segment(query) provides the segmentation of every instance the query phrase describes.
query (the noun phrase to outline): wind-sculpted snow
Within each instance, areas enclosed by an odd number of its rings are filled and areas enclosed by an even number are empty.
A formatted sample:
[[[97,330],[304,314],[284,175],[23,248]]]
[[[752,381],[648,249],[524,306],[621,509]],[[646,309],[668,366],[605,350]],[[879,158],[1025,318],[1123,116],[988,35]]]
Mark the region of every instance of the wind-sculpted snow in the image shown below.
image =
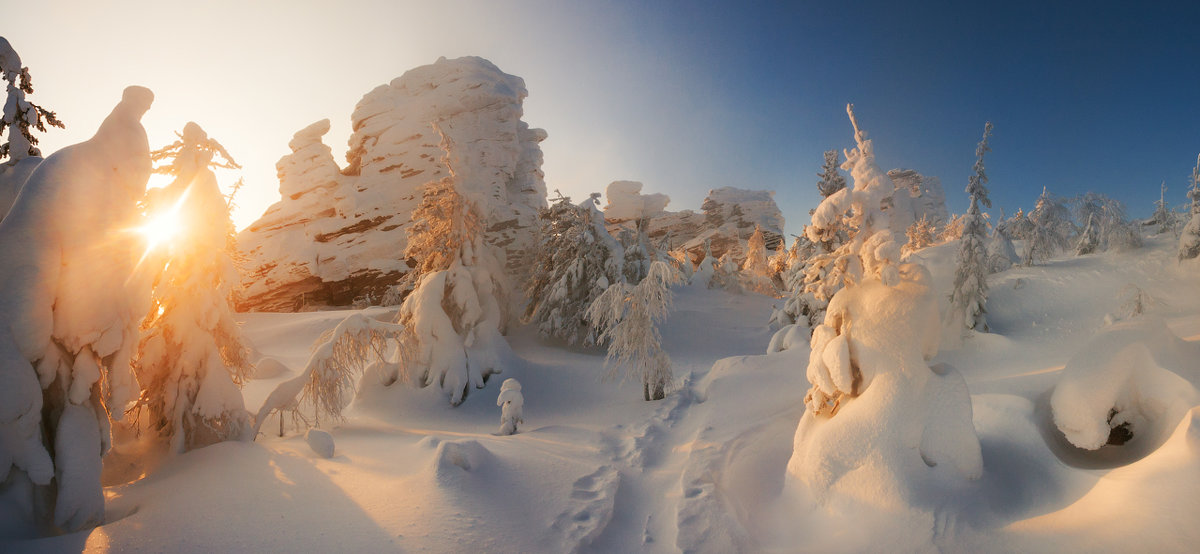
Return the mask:
[[[1059,431],[1076,447],[1096,451],[1116,441],[1108,450],[1123,450],[1131,454],[1128,458],[1145,454],[1157,447],[1175,427],[1186,411],[1200,404],[1196,387],[1200,382],[1200,349],[1180,339],[1171,332],[1161,318],[1146,316],[1116,324],[1102,331],[1067,363],[1050,399],[1053,419]]]
[[[482,207],[486,221],[488,241],[506,250],[510,271],[524,269],[522,254],[532,243],[537,210],[547,204],[539,143],[548,135],[521,120],[523,99],[528,95],[522,78],[506,74],[483,58],[463,57],[416,68],[364,95],[353,112],[347,167],[339,168],[321,137],[329,130],[328,120],[317,122],[299,131],[289,145],[292,151],[278,162],[281,200],[239,235],[240,246],[250,260],[245,309],[293,311],[307,305],[349,305],[356,300],[380,300],[388,287],[410,269],[403,256],[411,213],[420,200],[420,186],[453,174],[457,190]]]

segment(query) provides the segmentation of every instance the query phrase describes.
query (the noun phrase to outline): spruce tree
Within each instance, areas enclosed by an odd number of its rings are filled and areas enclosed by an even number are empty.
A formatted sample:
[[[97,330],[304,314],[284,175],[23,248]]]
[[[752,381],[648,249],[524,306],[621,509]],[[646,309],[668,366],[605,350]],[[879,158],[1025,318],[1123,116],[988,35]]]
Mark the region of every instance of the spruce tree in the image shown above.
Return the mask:
[[[824,152],[824,163],[822,167],[822,172],[817,175],[821,178],[817,184],[818,191],[824,199],[845,188],[846,184],[844,177],[840,174],[838,170],[841,164],[839,152],[836,149]]]
[[[950,305],[955,317],[947,319],[954,321],[960,318],[966,329],[987,331],[986,315],[987,284],[986,280],[987,270],[986,226],[980,211],[980,205],[991,207],[986,186],[988,179],[985,172],[984,156],[990,149],[988,143],[993,127],[988,121],[976,151],[976,161],[973,167],[974,173],[969,179],[966,191],[969,195],[969,207],[965,216],[954,286],[950,299]]]
[[[1179,260],[1196,258],[1200,253],[1200,155],[1198,155],[1196,165],[1193,169],[1189,180],[1190,186],[1187,196],[1191,202],[1190,219],[1182,231],[1178,256]]]

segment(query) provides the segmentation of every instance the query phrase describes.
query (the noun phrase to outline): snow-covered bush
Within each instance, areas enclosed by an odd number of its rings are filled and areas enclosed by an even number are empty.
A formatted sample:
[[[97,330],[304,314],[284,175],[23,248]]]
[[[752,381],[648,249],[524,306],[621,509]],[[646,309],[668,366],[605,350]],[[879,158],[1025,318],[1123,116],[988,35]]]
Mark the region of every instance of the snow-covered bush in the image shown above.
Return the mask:
[[[500,372],[498,353],[507,318],[504,312],[505,282],[503,252],[484,240],[483,219],[475,203],[458,193],[451,177],[425,185],[421,202],[413,213],[405,256],[418,261],[416,286],[401,306],[398,322],[407,328],[404,342],[413,355],[404,361],[406,374],[420,386],[438,385],[453,405],[461,404],[471,387],[482,388],[489,375]]]
[[[151,154],[153,160],[164,162],[156,171],[174,176],[174,181],[166,187],[149,191],[146,212],[153,222],[167,220],[179,230],[170,236],[151,236],[154,246],[142,263],[158,272],[154,281],[152,303],[133,364],[142,391],[135,409],[137,421],[170,443],[173,452],[181,452],[221,441],[249,438],[250,423],[239,388],[251,368],[238,323],[234,320],[233,295],[241,277],[234,263],[233,228],[226,201],[210,167],[238,167],[218,141],[209,138],[199,125],[189,121],[176,143]],[[149,233],[163,233],[168,230],[150,226],[143,229]],[[224,158],[223,162],[214,161],[214,153]]]
[[[121,420],[124,407],[136,397],[137,385],[128,364],[138,341],[138,323],[148,308],[148,286],[134,271],[143,249],[135,234],[126,231],[138,223],[137,201],[142,198],[151,169],[148,141],[140,120],[153,102],[153,94],[143,87],[130,87],[91,139],[51,154],[29,177],[16,203],[0,225],[0,280],[6,292],[0,300],[0,453],[0,472],[11,486],[35,485],[38,502],[31,501],[8,513],[22,513],[48,527],[71,531],[102,523],[105,504],[100,481],[101,458],[111,445],[110,418]]]
[[[902,249],[902,253],[906,255],[910,253],[933,245],[935,240],[935,227],[924,214],[920,219],[913,222],[906,231],[907,242]]]
[[[1182,230],[1178,256],[1179,260],[1192,259],[1200,255],[1200,155],[1198,155],[1196,164],[1189,179],[1190,187],[1187,194],[1191,203],[1190,212],[1190,218]]]
[[[589,308],[587,314],[593,325],[601,330],[600,340],[609,342],[606,365],[610,367],[607,378],[635,376],[642,381],[645,401],[665,398],[666,388],[672,377],[669,357],[662,349],[658,324],[666,317],[672,302],[671,286],[679,282],[679,276],[662,261],[652,262],[648,275],[639,284],[617,283],[609,287]]]
[[[990,150],[988,140],[993,128],[991,123],[987,122],[976,152],[976,161],[973,167],[974,175],[970,176],[966,191],[969,196],[969,207],[965,217],[954,281],[954,287],[950,297],[950,312],[947,317],[948,323],[961,329],[987,331],[988,327],[985,319],[987,295],[988,254],[985,242],[987,236],[985,222],[980,212],[980,205],[991,207],[986,186],[988,179],[985,172],[984,155]]]
[[[1161,303],[1135,284],[1128,284],[1119,291],[1118,297],[1123,299],[1121,304],[1115,312],[1106,314],[1104,321],[1107,325],[1141,316],[1152,305]]]
[[[501,415],[499,435],[511,435],[517,432],[519,424],[523,423],[523,397],[520,384],[516,379],[510,378],[504,381],[497,399],[497,406],[501,406]]]
[[[941,331],[936,300],[928,270],[917,264],[896,265],[900,254],[879,201],[889,192],[875,159],[872,143],[859,128],[848,105],[858,147],[847,155],[855,186],[825,200],[814,213],[813,226],[829,221],[822,216],[844,210],[843,205],[825,206],[825,202],[849,202],[858,221],[858,235],[837,251],[843,263],[843,286],[831,299],[823,320],[813,331],[807,374],[811,387],[805,397],[806,411],[796,431],[793,454],[787,472],[807,485],[820,502],[836,490],[862,501],[893,506],[910,504],[915,493],[913,482],[931,475],[953,482],[980,477],[982,470],[981,448],[973,426],[970,394],[961,376],[949,366],[929,367],[926,362],[936,354]]]
[[[539,243],[533,257],[535,263],[525,290],[529,299],[524,315],[525,321],[535,324],[541,337],[561,339],[573,345],[591,346],[597,344],[597,334],[585,316],[586,310],[611,284],[622,281],[623,247],[605,230],[603,214],[596,207],[598,194],[593,194],[580,205],[571,204],[569,197],[560,196],[540,213],[541,226]]]
[[[951,217],[938,233],[935,242],[939,244],[949,242],[961,238],[965,228],[967,214],[959,214]]]
[[[294,377],[277,385],[259,409],[255,418],[252,436],[256,438],[264,424],[272,414],[279,414],[279,435],[283,434],[287,415],[297,430],[321,425],[321,421],[340,421],[344,410],[352,400],[357,382],[365,373],[372,373],[387,385],[406,378],[404,362],[414,354],[407,348],[412,342],[405,337],[410,330],[400,325],[378,321],[359,314],[352,314],[319,339],[305,367]]]

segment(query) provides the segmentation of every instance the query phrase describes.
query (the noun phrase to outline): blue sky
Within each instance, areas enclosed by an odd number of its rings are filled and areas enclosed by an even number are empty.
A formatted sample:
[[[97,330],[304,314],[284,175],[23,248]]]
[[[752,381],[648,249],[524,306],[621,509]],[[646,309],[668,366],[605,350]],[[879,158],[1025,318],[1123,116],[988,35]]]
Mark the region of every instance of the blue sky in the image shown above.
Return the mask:
[[[50,0],[29,5],[24,20],[47,22],[3,30],[32,72],[36,90],[31,99],[59,112],[69,129],[48,131],[42,143],[48,151],[89,137],[129,83],[148,85],[158,96],[145,121],[153,145],[167,145],[188,119],[200,123],[241,161],[248,186],[239,196],[238,226],[245,226],[278,198],[274,162],[286,152],[291,133],[323,117],[334,121],[326,141],[341,160],[354,105],[368,90],[439,56],[479,55],[527,81],[526,121],[550,133],[543,146],[548,187],[579,198],[620,178],[643,181],[647,190],[672,196],[670,209],[697,209],[707,190],[725,185],[774,190],[791,232],[797,232],[817,200],[814,184],[824,150],[853,145],[844,105],[852,101],[884,168],[907,167],[942,178],[951,212],[965,211],[964,187],[985,120],[996,125],[988,167],[992,200],[1008,212],[1031,205],[1043,186],[1064,197],[1095,189],[1125,201],[1134,216],[1148,215],[1164,180],[1171,200],[1180,204],[1200,145],[1200,8],[1149,6],[1138,3],[901,2],[570,2],[533,0],[502,2],[251,2],[224,0],[205,3],[130,1],[112,6]]]

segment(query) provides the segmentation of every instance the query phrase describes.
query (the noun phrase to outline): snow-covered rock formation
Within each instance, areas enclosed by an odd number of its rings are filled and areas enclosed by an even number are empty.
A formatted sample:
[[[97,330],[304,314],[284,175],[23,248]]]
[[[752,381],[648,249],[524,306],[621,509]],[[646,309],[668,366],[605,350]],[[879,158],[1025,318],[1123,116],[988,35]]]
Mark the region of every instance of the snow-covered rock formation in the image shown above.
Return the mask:
[[[702,258],[708,240],[713,255],[718,258],[731,251],[739,264],[745,257],[745,244],[758,225],[763,231],[767,249],[776,250],[783,240],[784,217],[773,199],[774,191],[756,191],[727,187],[710,190],[701,207],[702,213],[689,210],[674,212],[664,210],[671,199],[663,194],[641,194],[642,183],[630,181],[617,181],[610,184],[606,190],[607,204],[604,211],[605,217],[610,226],[625,225],[631,228],[638,217],[649,217],[648,237],[656,244],[665,240],[671,249],[683,249],[692,255],[694,261]]]
[[[354,109],[347,168],[339,169],[322,137],[329,129],[328,121],[318,122],[298,132],[289,145],[293,152],[278,161],[281,200],[238,236],[250,264],[243,309],[292,310],[308,305],[348,305],[360,297],[378,298],[410,268],[403,257],[411,211],[418,204],[422,185],[454,173],[458,190],[481,206],[486,217],[488,241],[507,250],[509,268],[521,268],[521,253],[532,244],[536,213],[547,202],[539,143],[548,135],[521,122],[523,100],[528,95],[522,78],[506,74],[484,58],[463,57],[416,68],[366,94]]]

